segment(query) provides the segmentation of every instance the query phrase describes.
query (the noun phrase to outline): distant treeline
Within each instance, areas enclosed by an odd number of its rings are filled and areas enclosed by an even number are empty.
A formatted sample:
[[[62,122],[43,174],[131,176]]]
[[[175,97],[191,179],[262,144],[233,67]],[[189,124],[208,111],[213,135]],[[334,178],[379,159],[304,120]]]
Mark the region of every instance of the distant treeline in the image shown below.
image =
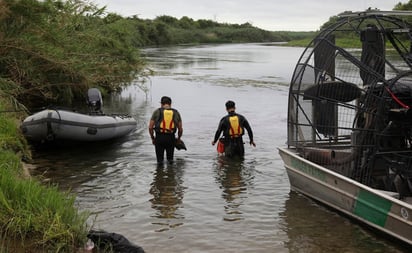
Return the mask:
[[[237,24],[220,23],[212,20],[207,20],[203,19],[195,20],[185,16],[179,19],[169,16],[158,16],[155,20],[141,19],[136,16],[125,19],[134,26],[136,32],[137,46],[168,45],[202,43],[237,43],[260,42],[285,42],[297,39],[301,39],[313,35],[313,32],[267,31],[256,27],[249,23]],[[117,21],[124,18],[115,14],[110,14],[105,18],[111,20],[111,22]]]

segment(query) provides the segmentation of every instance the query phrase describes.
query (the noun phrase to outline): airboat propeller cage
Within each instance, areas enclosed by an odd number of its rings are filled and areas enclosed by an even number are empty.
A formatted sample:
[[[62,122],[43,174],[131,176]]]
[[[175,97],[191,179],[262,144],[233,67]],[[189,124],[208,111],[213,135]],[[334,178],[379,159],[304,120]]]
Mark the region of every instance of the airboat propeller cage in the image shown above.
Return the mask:
[[[412,168],[412,113],[409,109],[412,105],[412,81],[411,26],[405,19],[407,15],[412,20],[412,12],[401,12],[368,11],[364,12],[346,12],[337,16],[336,22],[327,28],[321,30],[314,40],[305,48],[295,68],[290,85],[288,111],[288,146],[296,149],[305,158],[328,168],[336,170],[360,182],[388,190],[392,190],[394,181],[380,175],[393,173],[406,179],[405,184],[410,184],[407,194],[412,195]]]

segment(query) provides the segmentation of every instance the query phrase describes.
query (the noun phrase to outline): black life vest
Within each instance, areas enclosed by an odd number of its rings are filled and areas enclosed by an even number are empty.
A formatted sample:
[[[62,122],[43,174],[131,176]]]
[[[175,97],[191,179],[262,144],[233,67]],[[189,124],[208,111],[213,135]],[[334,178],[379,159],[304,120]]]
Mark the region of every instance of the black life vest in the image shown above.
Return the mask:
[[[176,128],[176,124],[174,120],[174,115],[176,112],[176,110],[171,108],[172,109],[159,108],[159,118],[155,126],[156,131],[160,133],[175,133],[177,129]]]

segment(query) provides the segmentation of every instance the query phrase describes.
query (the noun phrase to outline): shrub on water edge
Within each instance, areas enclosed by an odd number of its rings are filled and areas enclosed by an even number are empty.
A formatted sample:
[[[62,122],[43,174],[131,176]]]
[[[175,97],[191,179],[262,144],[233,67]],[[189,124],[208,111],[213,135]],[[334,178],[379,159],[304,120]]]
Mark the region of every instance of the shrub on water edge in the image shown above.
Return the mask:
[[[23,174],[23,166],[21,161],[22,157],[30,158],[30,154],[27,143],[20,133],[16,118],[11,116],[11,114],[0,113],[0,253],[8,251],[8,241],[15,239],[16,242],[21,242],[26,247],[38,247],[55,252],[72,252],[73,248],[83,244],[86,239],[87,229],[86,221],[89,216],[87,212],[79,212],[75,206],[75,196],[67,192],[62,192],[55,186],[50,185],[48,186],[42,185],[39,181],[34,178],[25,178]],[[4,100],[0,100],[0,111],[5,111]]]
[[[24,241],[30,238],[30,242],[38,246],[64,249],[81,245],[86,238],[87,228],[85,224],[88,217],[87,212],[79,213],[74,204],[75,197],[67,193],[63,193],[53,186],[46,187],[40,184],[37,180],[31,179],[23,179],[16,177],[12,163],[5,163],[0,168],[0,222],[6,237],[17,238]]]
[[[18,126],[19,124],[19,119],[25,115],[16,105],[12,104],[8,96],[4,96],[0,87],[0,151],[6,150],[10,150],[19,155],[18,163],[20,163],[21,159],[30,159],[31,156],[29,146],[23,135],[22,135]]]

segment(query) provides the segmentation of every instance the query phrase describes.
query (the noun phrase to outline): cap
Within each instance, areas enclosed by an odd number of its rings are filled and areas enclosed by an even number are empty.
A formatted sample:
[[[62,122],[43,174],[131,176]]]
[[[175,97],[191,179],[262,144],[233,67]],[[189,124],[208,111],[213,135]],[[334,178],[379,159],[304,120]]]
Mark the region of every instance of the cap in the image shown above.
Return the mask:
[[[163,96],[161,99],[161,104],[171,104],[172,102],[171,98],[167,96]]]
[[[181,140],[180,141],[180,142],[175,143],[175,148],[178,150],[183,150],[181,149],[186,150],[187,150],[185,143]]]
[[[225,105],[226,106],[226,110],[227,109],[235,108],[235,102],[230,100],[228,101],[227,101]]]

